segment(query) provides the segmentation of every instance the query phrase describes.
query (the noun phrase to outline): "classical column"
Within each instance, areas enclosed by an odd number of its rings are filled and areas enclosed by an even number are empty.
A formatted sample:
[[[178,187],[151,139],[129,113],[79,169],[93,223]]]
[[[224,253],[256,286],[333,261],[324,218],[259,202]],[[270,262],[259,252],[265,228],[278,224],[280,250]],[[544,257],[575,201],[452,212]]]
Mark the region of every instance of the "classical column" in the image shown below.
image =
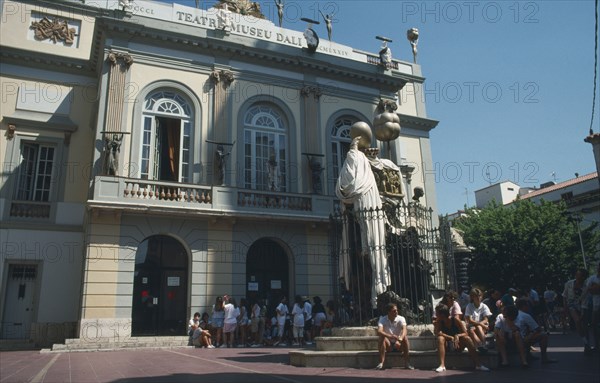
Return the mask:
[[[320,97],[322,94],[321,90],[317,87],[313,86],[306,86],[300,89],[300,91],[304,105],[304,132],[305,148],[320,148],[321,136],[318,130],[319,120],[318,109]],[[310,150],[314,152],[318,152],[321,150]]]
[[[227,90],[235,79],[232,71],[221,69],[214,69],[210,76],[213,86],[213,118],[212,141],[220,146],[216,149],[213,165],[213,183],[217,185],[223,185],[228,182],[225,170],[225,164],[226,158],[231,152],[232,148],[226,153],[223,144],[229,142],[228,135],[230,131],[229,126],[229,116],[228,103],[229,95]]]
[[[133,62],[132,58],[128,53],[112,52],[108,54],[108,60],[110,67],[108,85],[108,98],[104,132],[123,132],[122,126],[122,122],[125,100],[126,77],[129,68]]]
[[[228,104],[228,96],[227,89],[233,82],[235,78],[233,72],[226,70],[215,70],[211,73],[211,77],[214,88],[214,119],[213,140],[219,142],[227,142],[228,138],[229,116],[227,108]]]
[[[128,134],[123,127],[123,115],[125,104],[125,93],[127,73],[133,62],[132,56],[127,53],[115,52],[109,52],[107,59],[110,65],[109,72],[107,95],[106,112],[104,128],[102,132],[104,145],[102,174],[119,176],[119,154],[122,141],[124,134]]]

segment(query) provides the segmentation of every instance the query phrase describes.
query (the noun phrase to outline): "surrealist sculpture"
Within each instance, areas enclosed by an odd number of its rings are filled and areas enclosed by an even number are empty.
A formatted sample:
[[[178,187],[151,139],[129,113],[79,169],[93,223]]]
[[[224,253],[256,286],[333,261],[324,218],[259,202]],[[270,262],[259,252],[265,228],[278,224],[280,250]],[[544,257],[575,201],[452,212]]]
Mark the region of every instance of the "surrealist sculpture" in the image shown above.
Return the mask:
[[[385,216],[382,209],[382,202],[374,174],[371,168],[371,163],[363,151],[370,147],[372,137],[371,129],[366,122],[358,122],[351,126],[350,134],[353,139],[337,181],[336,194],[342,202],[342,209],[348,209],[351,205],[354,212],[361,212],[355,217],[360,226],[361,240],[362,245],[361,254],[369,258],[372,270],[371,303],[375,307],[377,295],[383,293],[391,283],[385,245]],[[346,274],[350,268],[348,251],[342,251],[344,255],[340,257],[340,268]],[[348,235],[347,228],[342,231],[344,236]],[[348,275],[343,275],[346,281],[350,280]],[[341,242],[348,244],[347,237]]]

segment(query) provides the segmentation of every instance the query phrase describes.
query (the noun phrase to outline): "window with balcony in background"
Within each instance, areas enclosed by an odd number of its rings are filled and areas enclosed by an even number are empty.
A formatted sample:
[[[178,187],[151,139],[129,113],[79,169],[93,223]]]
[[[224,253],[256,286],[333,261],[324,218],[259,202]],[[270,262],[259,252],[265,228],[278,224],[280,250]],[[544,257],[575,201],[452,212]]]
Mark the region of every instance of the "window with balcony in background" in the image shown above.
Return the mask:
[[[145,99],[142,123],[142,145],[140,166],[141,168],[140,175],[142,179],[181,182],[189,182],[190,176],[190,163],[191,155],[190,150],[193,115],[192,109],[186,99],[176,92],[161,90],[151,94]]]
[[[276,108],[268,104],[258,104],[249,108],[244,117],[244,187],[248,189],[287,192],[287,127],[282,113]]]

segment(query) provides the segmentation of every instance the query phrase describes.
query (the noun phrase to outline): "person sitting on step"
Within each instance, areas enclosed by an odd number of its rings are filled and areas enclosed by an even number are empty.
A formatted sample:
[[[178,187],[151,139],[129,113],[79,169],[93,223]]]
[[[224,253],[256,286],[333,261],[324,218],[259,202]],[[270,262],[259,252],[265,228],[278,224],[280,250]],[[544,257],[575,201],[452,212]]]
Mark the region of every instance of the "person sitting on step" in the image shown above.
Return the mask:
[[[415,368],[410,364],[409,347],[409,342],[407,336],[407,324],[405,318],[398,314],[397,304],[389,303],[386,308],[387,310],[387,315],[381,316],[379,319],[377,332],[379,337],[378,343],[379,353],[379,364],[374,368],[380,370],[384,369],[385,356],[387,352],[399,351],[403,353],[405,368],[412,370]]]
[[[476,351],[473,342],[467,333],[464,323],[454,316],[450,316],[450,309],[445,304],[441,304],[436,307],[436,320],[434,326],[434,333],[438,341],[438,353],[440,362],[440,366],[434,370],[440,372],[446,371],[445,363],[446,349],[453,349],[460,352],[466,347],[474,363],[476,370],[483,371],[491,371],[481,363],[479,357]]]

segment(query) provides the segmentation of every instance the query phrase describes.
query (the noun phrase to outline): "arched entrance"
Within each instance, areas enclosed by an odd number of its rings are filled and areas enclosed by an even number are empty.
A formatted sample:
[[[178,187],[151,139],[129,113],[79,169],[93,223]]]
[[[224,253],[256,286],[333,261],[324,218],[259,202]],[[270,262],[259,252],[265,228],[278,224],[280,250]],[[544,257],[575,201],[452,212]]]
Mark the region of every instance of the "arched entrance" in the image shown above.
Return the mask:
[[[268,302],[268,307],[271,311],[278,304],[282,295],[284,295],[289,298],[289,275],[288,258],[286,252],[282,246],[276,242],[270,239],[263,238],[255,242],[248,251],[246,266],[246,297],[252,302],[258,299],[264,299]]]
[[[177,335],[185,335],[187,322],[187,293],[188,257],[185,249],[180,242],[171,237],[163,235],[156,235],[148,238],[141,243],[136,253],[132,307],[132,336]]]

